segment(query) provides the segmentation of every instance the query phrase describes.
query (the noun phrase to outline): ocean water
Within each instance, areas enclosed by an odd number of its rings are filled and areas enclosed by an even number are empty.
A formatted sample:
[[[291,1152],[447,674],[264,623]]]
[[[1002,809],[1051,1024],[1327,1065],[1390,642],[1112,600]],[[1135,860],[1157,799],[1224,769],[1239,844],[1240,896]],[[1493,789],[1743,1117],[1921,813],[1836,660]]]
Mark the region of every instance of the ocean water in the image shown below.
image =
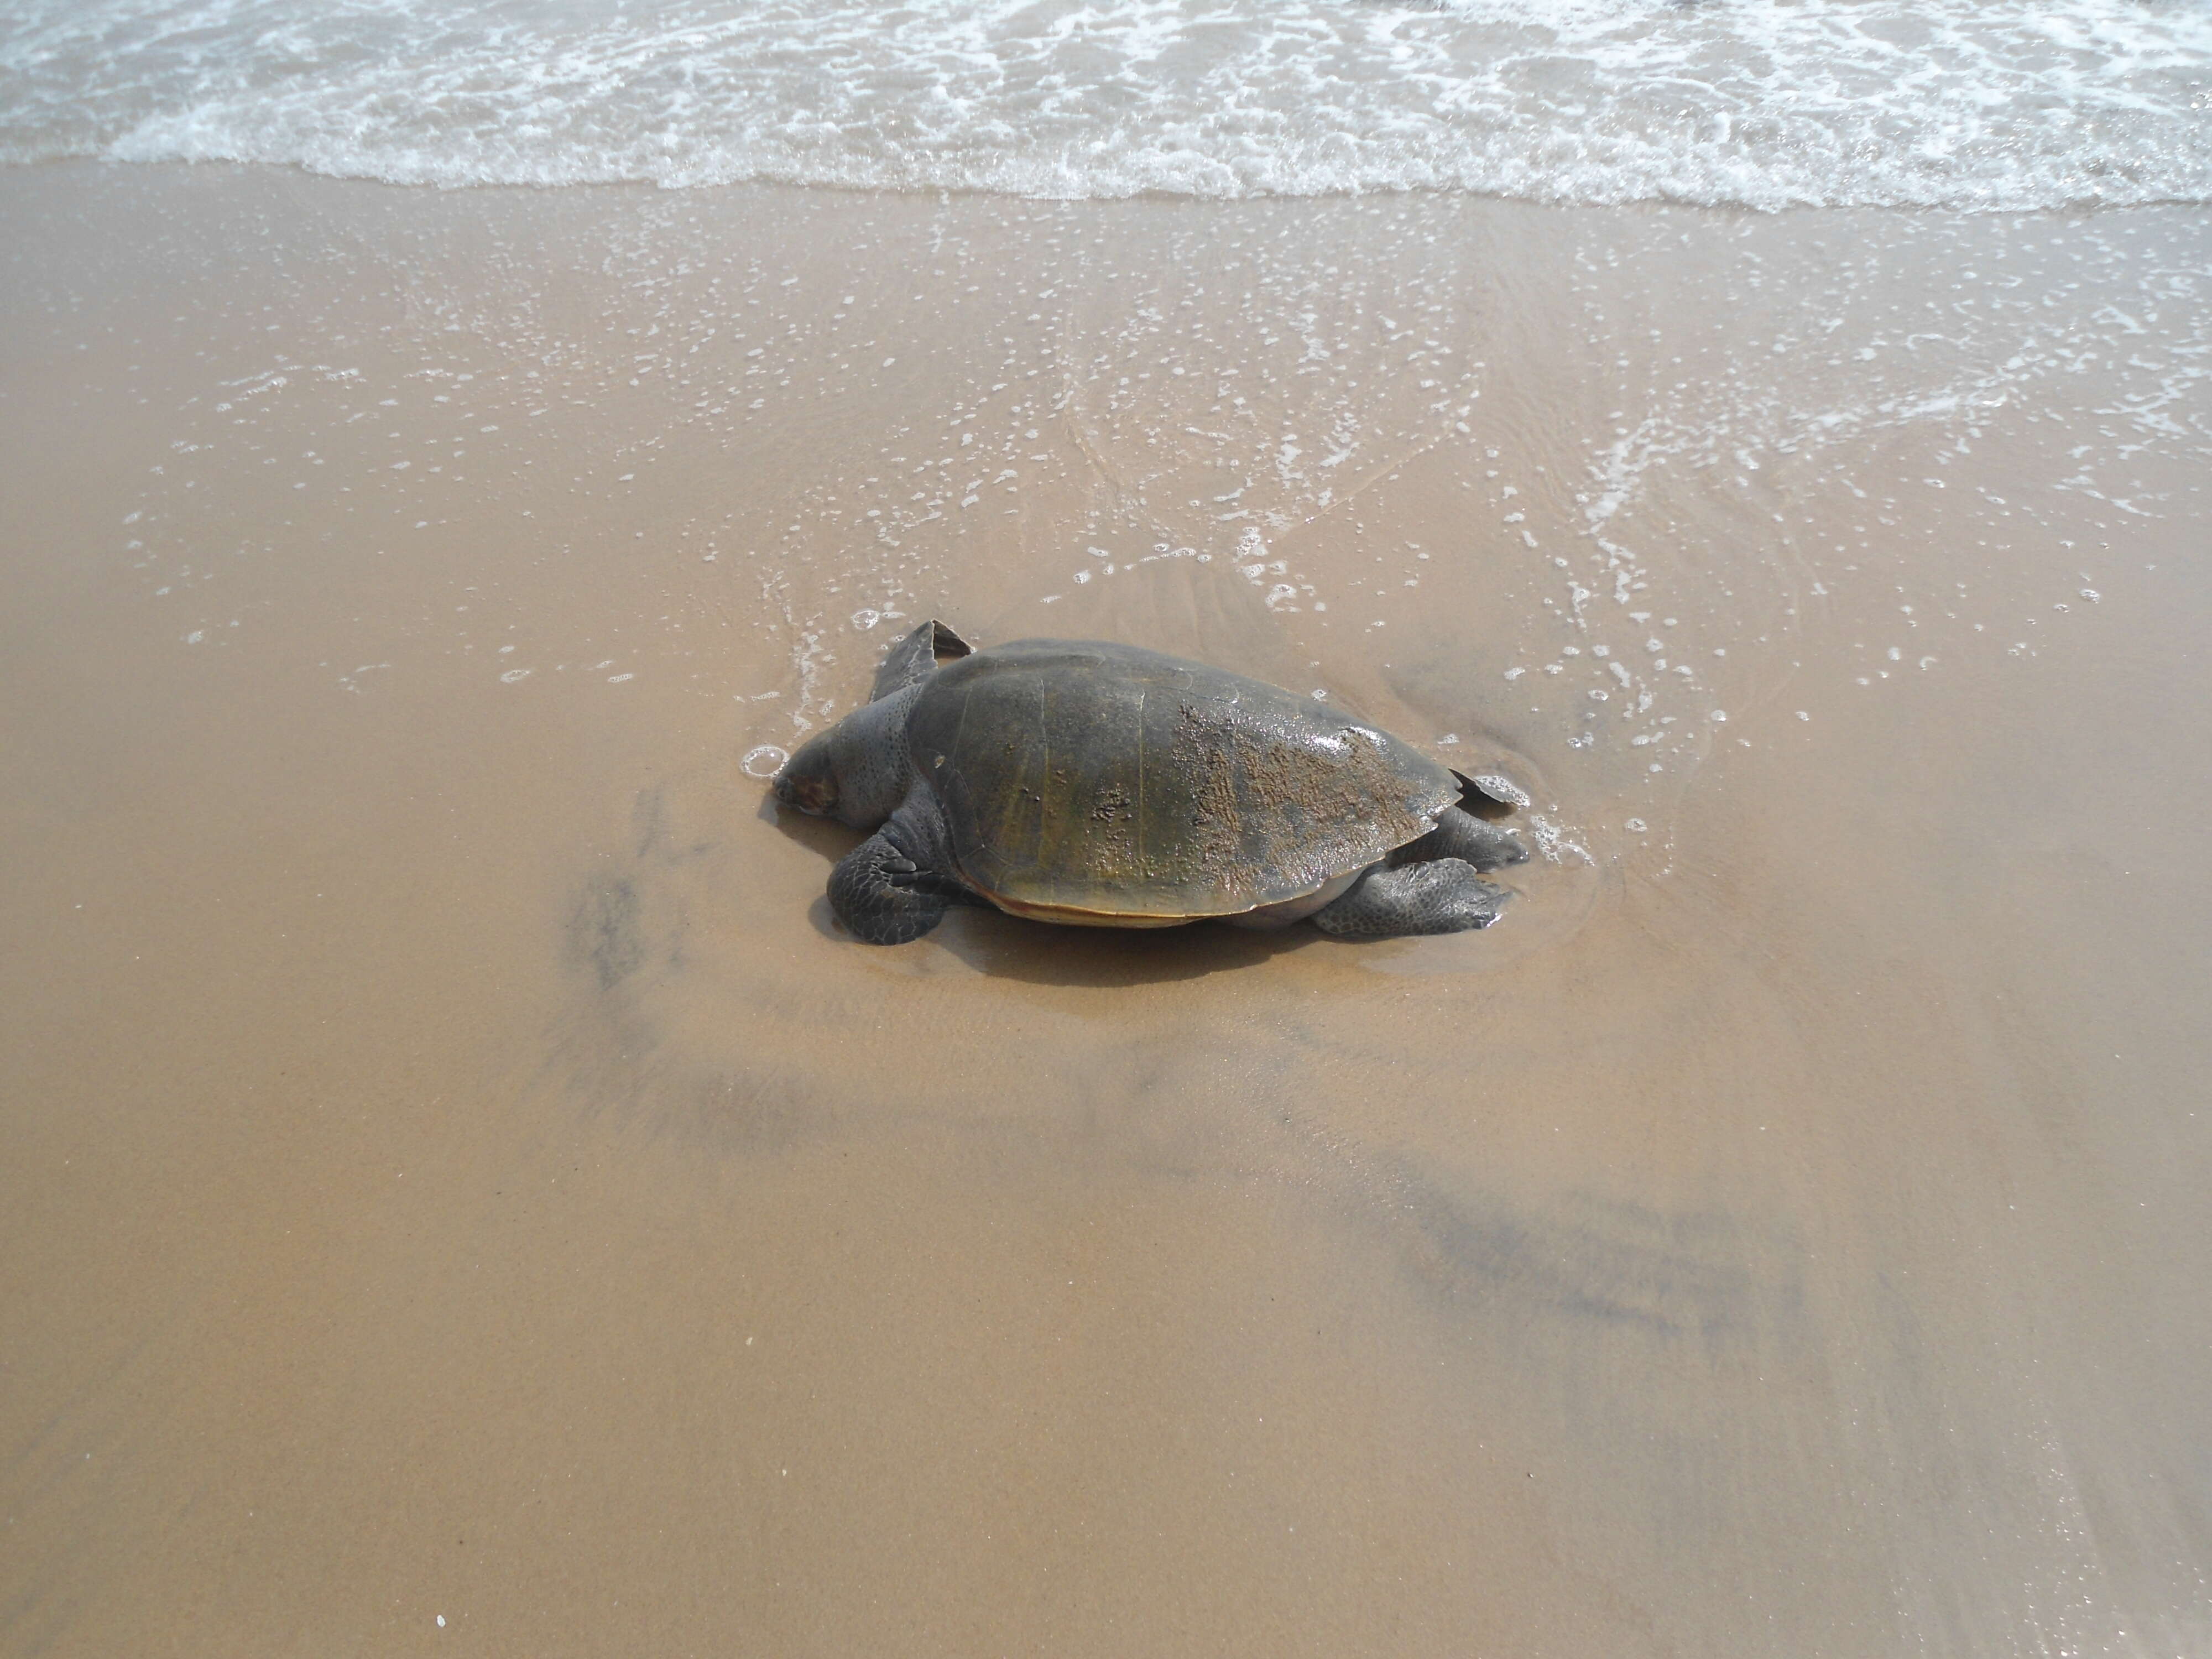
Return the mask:
[[[15,0],[0,9],[0,161],[20,165],[68,156],[283,163],[331,175],[444,186],[645,181],[672,188],[757,180],[872,189],[981,191],[1070,199],[1158,193],[1218,198],[1418,190],[1481,193],[1556,203],[1915,206],[2000,210],[2212,200],[2212,5],[2188,0],[1470,0],[1425,6],[1340,0],[938,0],[896,7],[838,0],[683,0],[623,5],[558,0]]]

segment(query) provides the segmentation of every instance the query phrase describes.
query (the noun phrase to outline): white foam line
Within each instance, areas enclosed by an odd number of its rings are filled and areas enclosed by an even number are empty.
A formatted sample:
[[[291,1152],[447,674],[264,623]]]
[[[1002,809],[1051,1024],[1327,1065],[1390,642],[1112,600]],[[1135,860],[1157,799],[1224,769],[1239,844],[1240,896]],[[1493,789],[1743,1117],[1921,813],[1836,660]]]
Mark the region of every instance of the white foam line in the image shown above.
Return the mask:
[[[123,160],[272,161],[342,175],[440,185],[647,181],[673,187],[757,180],[896,190],[975,189],[1042,197],[1314,195],[1378,190],[1461,190],[1548,201],[1942,206],[1980,210],[2212,199],[2212,131],[2198,103],[2212,61],[2212,8],[2115,0],[1862,0],[1850,6],[1730,0],[1685,8],[1643,0],[1460,0],[1439,8],[1261,0],[959,0],[890,10],[854,0],[699,0],[679,11],[617,15],[512,0],[23,0],[0,25],[0,161],[96,154]]]

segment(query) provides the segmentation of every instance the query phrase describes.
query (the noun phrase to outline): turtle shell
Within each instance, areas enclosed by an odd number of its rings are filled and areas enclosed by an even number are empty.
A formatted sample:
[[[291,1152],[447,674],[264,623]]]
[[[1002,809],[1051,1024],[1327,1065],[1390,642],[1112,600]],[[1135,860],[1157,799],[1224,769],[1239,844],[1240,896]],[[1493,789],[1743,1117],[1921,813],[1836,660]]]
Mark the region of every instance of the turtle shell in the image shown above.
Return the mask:
[[[939,801],[962,878],[1007,910],[1056,920],[1142,926],[1231,915],[1309,895],[1424,834],[1461,791],[1451,773],[1401,740],[1322,702],[1204,665],[1116,643],[1029,640],[991,647],[945,666],[930,679],[908,720],[909,757]]]

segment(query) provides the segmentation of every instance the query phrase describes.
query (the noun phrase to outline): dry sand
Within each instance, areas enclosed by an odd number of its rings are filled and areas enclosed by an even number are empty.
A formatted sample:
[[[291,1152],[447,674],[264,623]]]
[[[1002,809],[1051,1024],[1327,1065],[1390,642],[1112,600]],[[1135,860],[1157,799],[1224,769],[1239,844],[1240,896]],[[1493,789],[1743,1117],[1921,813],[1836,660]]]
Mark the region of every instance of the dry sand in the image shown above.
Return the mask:
[[[2037,217],[1567,210],[1462,199],[1057,204],[780,191],[420,192],[264,171],[65,166],[0,172],[0,1653],[29,1654],[2187,1655],[2212,1652],[2212,1105],[2203,1084],[2212,930],[2208,225],[2198,210]],[[1299,934],[1062,933],[973,912],[892,951],[840,939],[820,895],[844,831],[777,820],[740,762],[849,708],[891,635],[933,613],[981,642],[1044,633],[1132,639],[1329,693],[1412,738],[1520,775],[1553,852],[1489,933],[1359,947]]]

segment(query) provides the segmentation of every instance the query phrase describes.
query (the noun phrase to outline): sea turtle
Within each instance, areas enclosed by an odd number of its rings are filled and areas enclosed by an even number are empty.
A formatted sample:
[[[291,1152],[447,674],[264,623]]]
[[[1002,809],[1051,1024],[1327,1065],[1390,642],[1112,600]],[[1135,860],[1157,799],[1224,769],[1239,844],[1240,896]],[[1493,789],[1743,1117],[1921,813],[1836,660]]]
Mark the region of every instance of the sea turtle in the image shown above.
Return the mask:
[[[773,780],[779,801],[871,833],[830,874],[828,897],[839,921],[866,943],[903,944],[931,931],[951,903],[986,904],[1031,919],[1088,926],[1156,927],[1209,919],[1276,927],[1305,918],[1332,935],[1376,937],[1463,931],[1494,921],[1507,894],[1476,873],[1527,858],[1518,837],[1466,809],[1495,814],[1510,787],[1496,780],[1489,791],[1332,704],[1195,662],[1118,643],[1031,639],[976,651],[934,620],[918,626],[886,654],[868,703],[800,748]]]

